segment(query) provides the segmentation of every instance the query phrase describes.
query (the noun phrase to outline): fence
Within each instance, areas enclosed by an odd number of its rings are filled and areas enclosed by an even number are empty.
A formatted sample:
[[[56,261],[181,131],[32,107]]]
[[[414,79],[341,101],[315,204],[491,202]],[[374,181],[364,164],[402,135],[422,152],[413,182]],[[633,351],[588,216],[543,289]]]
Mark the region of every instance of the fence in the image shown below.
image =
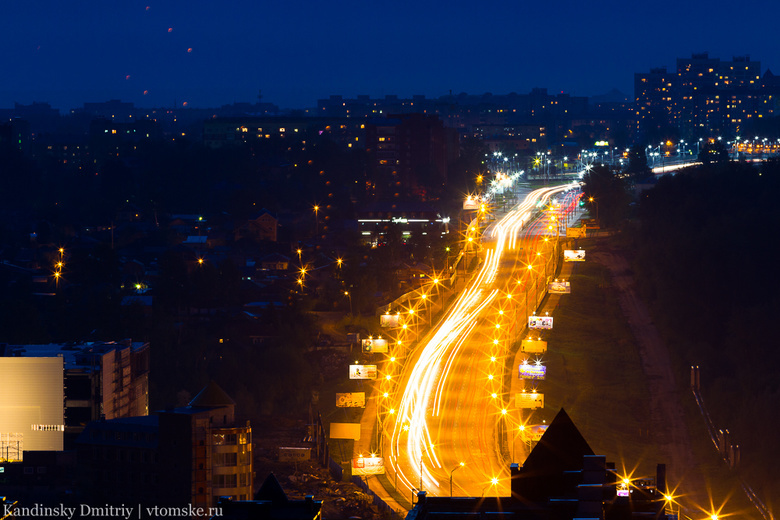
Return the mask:
[[[365,493],[372,497],[373,503],[379,510],[383,516],[396,520],[403,520],[405,516],[394,510],[377,495],[370,488],[367,483],[362,480],[359,476],[353,476],[352,481],[355,485],[359,486]]]

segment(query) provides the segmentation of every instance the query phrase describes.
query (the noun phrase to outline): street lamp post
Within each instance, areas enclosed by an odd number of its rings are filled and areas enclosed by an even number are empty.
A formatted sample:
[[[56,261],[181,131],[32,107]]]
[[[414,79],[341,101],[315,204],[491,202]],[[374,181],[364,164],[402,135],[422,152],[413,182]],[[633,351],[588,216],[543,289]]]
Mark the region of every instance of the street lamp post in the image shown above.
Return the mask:
[[[452,499],[453,493],[453,472],[466,464],[464,462],[460,462],[459,465],[454,468],[450,473],[450,496]]]
[[[598,206],[598,201],[596,201],[593,197],[589,197],[589,202],[591,202],[595,204],[596,206],[596,218],[597,222],[599,220],[598,213],[599,213]]]
[[[344,295],[348,297],[350,306],[350,315],[353,315],[353,310],[352,306],[351,293],[348,291],[344,291]]]

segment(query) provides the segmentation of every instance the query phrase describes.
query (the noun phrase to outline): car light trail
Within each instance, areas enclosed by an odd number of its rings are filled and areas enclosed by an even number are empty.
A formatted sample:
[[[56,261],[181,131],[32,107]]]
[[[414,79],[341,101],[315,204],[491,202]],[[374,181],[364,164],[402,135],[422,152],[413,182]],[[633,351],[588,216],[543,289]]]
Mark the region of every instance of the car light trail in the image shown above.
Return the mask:
[[[485,256],[481,267],[447,313],[428,341],[419,352],[419,357],[412,368],[401,398],[392,432],[391,453],[390,460],[401,483],[411,491],[422,483],[423,488],[432,491],[440,485],[430,468],[443,468],[436,449],[454,448],[450,446],[437,446],[428,425],[427,416],[436,417],[442,412],[444,389],[451,371],[457,371],[457,359],[461,347],[471,334],[480,316],[500,294],[500,289],[494,286],[505,249],[515,249],[524,224],[530,221],[539,201],[544,204],[555,194],[579,187],[578,182],[554,187],[538,189],[532,192],[517,206],[491,227],[484,235],[489,241],[485,242]]]

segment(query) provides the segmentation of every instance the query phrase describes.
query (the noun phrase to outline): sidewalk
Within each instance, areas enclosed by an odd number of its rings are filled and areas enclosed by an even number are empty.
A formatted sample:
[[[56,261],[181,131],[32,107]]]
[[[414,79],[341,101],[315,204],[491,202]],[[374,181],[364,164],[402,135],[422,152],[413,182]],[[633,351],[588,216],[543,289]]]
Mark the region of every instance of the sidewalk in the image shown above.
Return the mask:
[[[518,366],[530,356],[525,353],[518,347],[509,376],[511,378],[510,397],[510,401],[517,394],[522,392],[526,381],[518,377]],[[513,456],[513,461],[521,465],[528,455],[530,450],[528,443],[521,439],[519,435],[512,435],[512,440],[509,448],[510,452]],[[551,294],[547,293],[536,312],[539,316],[547,312],[554,317],[554,311],[557,307],[561,297],[567,295],[557,294]],[[558,278],[560,280],[569,280],[573,271],[574,266],[574,262],[563,262]],[[524,332],[520,334],[520,338],[524,338],[528,336],[528,323],[526,318],[525,322],[521,326]]]
[[[366,406],[361,419],[361,429],[360,440],[355,441],[354,448],[356,453],[366,455],[371,454],[371,448],[375,443],[377,436],[375,428],[379,428],[376,419],[377,400],[379,396],[379,389],[375,386],[370,396],[366,402]],[[395,500],[382,484],[379,479],[380,476],[376,475],[367,478],[367,483],[370,489],[388,506],[403,516],[407,513],[409,509]],[[393,470],[391,464],[388,463],[389,457],[385,458],[386,477],[390,475]],[[389,446],[384,446],[386,449],[383,456],[389,455],[390,451]],[[381,452],[383,440],[380,440],[380,445],[377,453]]]

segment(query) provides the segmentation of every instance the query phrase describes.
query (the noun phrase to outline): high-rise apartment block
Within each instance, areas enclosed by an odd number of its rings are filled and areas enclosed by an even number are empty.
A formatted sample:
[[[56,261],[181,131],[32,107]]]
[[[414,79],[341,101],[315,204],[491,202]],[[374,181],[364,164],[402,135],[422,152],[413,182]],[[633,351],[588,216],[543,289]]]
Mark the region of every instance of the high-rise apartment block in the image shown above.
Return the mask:
[[[23,451],[58,451],[68,447],[69,441],[81,432],[89,421],[148,415],[149,343],[126,340],[121,342],[96,342],[73,344],[13,345],[0,344],[0,417],[0,438],[8,439],[10,434],[24,436]],[[59,400],[58,421],[42,419],[51,415],[41,409],[25,419],[24,425],[19,424],[21,410],[34,410],[19,401],[35,394],[40,396],[35,402],[47,403]],[[42,436],[41,432],[59,437],[40,445],[32,439]],[[13,417],[16,422],[13,427],[5,421]],[[52,363],[60,368],[52,373]]]
[[[649,73],[635,73],[635,110],[637,134],[640,138],[653,136],[657,132],[671,127],[678,128],[681,136],[691,138],[738,134],[755,120],[773,116],[775,112],[775,93],[763,85],[760,62],[750,60],[749,56],[734,57],[731,61],[723,61],[718,58],[712,58],[705,52],[686,58],[678,58],[674,73],[662,68],[651,69]]]

